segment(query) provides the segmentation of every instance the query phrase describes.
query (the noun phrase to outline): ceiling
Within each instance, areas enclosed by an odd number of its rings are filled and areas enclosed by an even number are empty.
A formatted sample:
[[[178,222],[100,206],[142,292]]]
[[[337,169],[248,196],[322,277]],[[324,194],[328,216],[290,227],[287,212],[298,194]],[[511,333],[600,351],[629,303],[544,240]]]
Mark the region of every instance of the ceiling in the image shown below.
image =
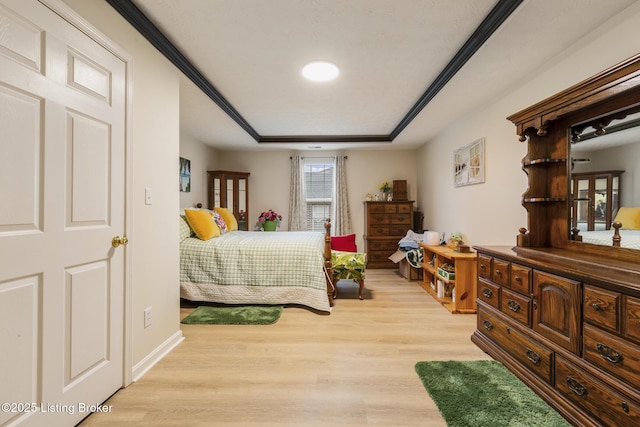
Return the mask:
[[[599,0],[274,0],[106,0],[183,70],[180,85],[181,133],[222,150],[317,149],[374,148],[411,149],[424,144],[457,119],[502,96],[540,64],[549,61],[597,27],[635,2],[635,0],[607,0],[605,9]],[[308,82],[299,74],[303,65],[312,60],[328,60],[338,65],[341,74],[335,81],[321,83]]]

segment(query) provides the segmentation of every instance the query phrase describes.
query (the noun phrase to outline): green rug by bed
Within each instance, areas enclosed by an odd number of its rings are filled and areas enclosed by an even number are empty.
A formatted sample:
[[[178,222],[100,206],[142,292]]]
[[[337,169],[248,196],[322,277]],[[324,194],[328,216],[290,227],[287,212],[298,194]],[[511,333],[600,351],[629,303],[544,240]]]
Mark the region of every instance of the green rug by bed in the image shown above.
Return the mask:
[[[237,325],[266,325],[275,323],[280,317],[283,310],[283,306],[200,306],[182,320],[182,324],[214,324]]]
[[[449,427],[503,427],[507,426],[534,427],[563,427],[571,425],[500,363],[493,360],[482,360],[478,361],[440,361],[418,362],[415,368],[422,382],[443,416]]]

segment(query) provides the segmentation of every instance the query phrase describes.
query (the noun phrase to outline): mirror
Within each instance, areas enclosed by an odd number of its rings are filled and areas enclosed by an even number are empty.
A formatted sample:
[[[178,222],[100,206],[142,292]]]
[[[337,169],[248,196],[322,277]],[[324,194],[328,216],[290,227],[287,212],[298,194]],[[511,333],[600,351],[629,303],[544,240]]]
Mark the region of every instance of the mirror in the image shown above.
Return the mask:
[[[640,113],[636,108],[575,125],[571,127],[570,136],[570,202],[569,238],[573,239],[577,229],[583,243],[611,246],[614,232],[612,225],[621,208],[625,208],[617,219],[621,220],[629,208],[640,207],[640,166],[637,161],[640,157]],[[627,220],[622,223],[620,246],[633,249],[640,249],[640,231],[635,229],[635,225]]]

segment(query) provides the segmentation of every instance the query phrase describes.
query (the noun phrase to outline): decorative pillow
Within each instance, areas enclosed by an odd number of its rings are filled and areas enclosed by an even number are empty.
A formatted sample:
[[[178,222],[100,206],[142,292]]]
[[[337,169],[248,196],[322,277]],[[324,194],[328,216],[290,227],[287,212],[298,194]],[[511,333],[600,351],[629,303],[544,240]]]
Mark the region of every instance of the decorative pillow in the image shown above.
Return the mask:
[[[640,230],[640,207],[635,207],[631,208],[627,207],[621,207],[615,217],[614,222],[618,222],[622,223],[622,229],[633,230]]]
[[[214,237],[218,237],[221,233],[220,229],[214,220],[212,212],[205,210],[185,210],[185,217],[191,228],[199,239],[204,240],[208,240]]]
[[[182,241],[187,238],[190,237],[192,232],[190,227],[186,220],[185,216],[183,215],[179,215],[179,237],[180,241]]]
[[[238,230],[238,224],[236,219],[232,211],[226,208],[219,207],[215,207],[215,211],[220,214],[227,226],[227,231],[231,231]]]
[[[357,252],[357,248],[355,240],[355,233],[350,235],[340,236],[331,236],[331,249],[334,250],[348,252]]]
[[[227,225],[223,218],[222,217],[218,212],[212,212],[215,223],[219,226],[221,233],[224,233],[228,231],[227,229]]]

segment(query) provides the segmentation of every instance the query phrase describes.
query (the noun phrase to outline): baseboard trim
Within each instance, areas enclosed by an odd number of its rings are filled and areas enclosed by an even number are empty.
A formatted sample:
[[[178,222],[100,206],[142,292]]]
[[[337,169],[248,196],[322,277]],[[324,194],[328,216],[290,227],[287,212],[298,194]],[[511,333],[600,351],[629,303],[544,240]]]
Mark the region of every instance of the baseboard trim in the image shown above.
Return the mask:
[[[148,354],[145,358],[133,367],[132,377],[134,382],[138,381],[145,373],[161,360],[181,342],[185,339],[181,330],[179,330],[166,340],[152,352]]]

